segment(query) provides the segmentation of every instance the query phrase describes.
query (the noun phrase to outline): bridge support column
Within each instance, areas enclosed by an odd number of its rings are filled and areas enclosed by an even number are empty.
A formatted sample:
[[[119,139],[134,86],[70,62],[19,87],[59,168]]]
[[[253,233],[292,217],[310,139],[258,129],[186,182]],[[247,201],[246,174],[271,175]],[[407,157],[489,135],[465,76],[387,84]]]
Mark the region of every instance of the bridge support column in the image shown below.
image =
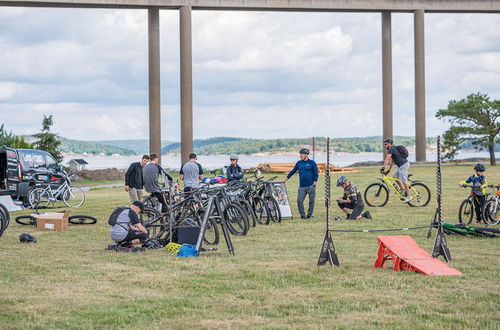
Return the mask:
[[[425,120],[425,54],[424,19],[424,9],[415,11],[414,16],[414,34],[415,70],[415,128],[416,162],[426,162],[426,143]]]
[[[148,11],[148,35],[149,65],[148,69],[149,77],[149,149],[150,153],[157,153],[160,157],[161,161],[161,114],[160,91],[160,63],[159,18],[159,9],[155,8],[150,8]]]
[[[383,91],[383,139],[389,138],[393,138],[393,117],[392,82],[392,49],[391,26],[391,12],[385,11],[382,14],[382,69]],[[387,152],[384,147],[383,153],[384,159],[387,153]]]
[[[191,6],[182,6],[180,9],[180,63],[181,107],[181,163],[182,163],[188,160],[188,156],[193,150],[193,127],[192,104],[192,47],[191,24]]]

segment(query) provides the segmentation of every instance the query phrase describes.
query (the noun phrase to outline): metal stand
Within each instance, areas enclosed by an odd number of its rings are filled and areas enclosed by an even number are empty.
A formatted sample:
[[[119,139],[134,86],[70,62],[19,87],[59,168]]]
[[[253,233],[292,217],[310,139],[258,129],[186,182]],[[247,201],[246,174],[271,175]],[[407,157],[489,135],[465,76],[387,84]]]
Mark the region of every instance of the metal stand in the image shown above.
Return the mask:
[[[437,195],[437,207],[433,222],[431,225],[437,225],[437,233],[432,254],[432,258],[436,258],[442,255],[448,264],[452,258],[449,250],[447,246],[442,224],[442,188],[441,165],[441,158],[440,139],[440,135],[437,138],[437,158],[436,173]]]
[[[330,173],[330,140],[331,139],[327,138],[327,159],[325,175],[325,195],[326,217],[326,228],[325,235],[318,261],[316,266],[321,266],[329,262],[331,266],[340,266],[339,262],[331,235],[330,226],[330,220],[331,196],[330,189],[331,191]]]

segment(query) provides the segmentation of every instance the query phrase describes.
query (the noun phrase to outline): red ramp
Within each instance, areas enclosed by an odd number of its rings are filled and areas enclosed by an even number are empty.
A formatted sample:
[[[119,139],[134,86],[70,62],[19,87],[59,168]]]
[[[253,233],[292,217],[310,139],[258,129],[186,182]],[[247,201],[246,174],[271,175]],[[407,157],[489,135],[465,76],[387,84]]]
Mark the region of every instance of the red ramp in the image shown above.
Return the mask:
[[[412,237],[406,235],[404,236],[379,236],[378,241],[379,247],[377,259],[373,266],[377,268],[382,268],[384,264],[387,260],[392,260],[394,265],[393,269],[396,271],[404,270],[417,272],[432,276],[447,276],[462,275],[461,272],[449,266],[445,263],[437,259],[432,258],[431,255],[424,250],[414,241]]]

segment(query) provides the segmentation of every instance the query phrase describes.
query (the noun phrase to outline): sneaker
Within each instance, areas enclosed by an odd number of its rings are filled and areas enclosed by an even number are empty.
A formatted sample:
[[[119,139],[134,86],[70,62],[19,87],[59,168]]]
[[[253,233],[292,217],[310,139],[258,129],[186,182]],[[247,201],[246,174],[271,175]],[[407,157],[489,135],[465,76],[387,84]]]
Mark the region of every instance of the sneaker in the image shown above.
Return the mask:
[[[370,213],[368,212],[370,211],[365,211],[367,212],[363,213],[362,217],[363,217],[367,219],[372,219],[372,217]]]
[[[405,203],[407,203],[413,199],[413,197],[412,196],[408,196],[402,201]]]
[[[314,216],[312,215],[307,215],[308,220],[310,218],[314,218]]]
[[[306,216],[305,215],[301,215],[300,218],[302,219],[306,219]]]
[[[337,216],[333,218],[333,220],[338,221],[342,220],[342,218]]]
[[[349,220],[350,216],[350,214],[347,214],[346,216],[346,220]]]

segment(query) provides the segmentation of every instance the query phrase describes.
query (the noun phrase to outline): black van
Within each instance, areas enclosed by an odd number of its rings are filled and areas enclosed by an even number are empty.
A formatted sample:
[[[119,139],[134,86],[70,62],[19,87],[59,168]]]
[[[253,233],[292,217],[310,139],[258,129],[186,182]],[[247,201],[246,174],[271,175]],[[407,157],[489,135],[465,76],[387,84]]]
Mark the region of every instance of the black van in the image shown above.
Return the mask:
[[[30,149],[14,149],[6,147],[0,147],[0,195],[10,195],[12,198],[21,200],[27,204],[30,191],[36,187],[36,184],[41,184],[49,181],[52,186],[56,187],[63,183],[60,178],[53,176],[60,170],[60,166],[48,152],[40,150]]]

